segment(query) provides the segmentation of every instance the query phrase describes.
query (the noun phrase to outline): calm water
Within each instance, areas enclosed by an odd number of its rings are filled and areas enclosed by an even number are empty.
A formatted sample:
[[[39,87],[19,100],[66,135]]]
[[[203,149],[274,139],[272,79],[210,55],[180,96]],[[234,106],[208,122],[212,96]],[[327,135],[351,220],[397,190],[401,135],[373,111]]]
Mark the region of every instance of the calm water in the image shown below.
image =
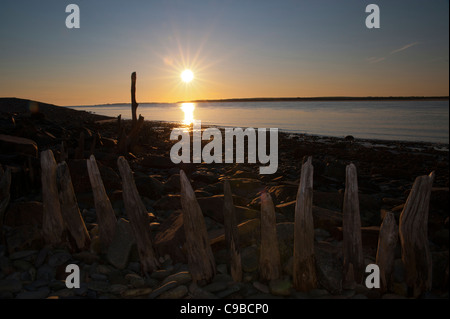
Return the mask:
[[[201,120],[203,124],[208,124],[220,126],[264,128],[278,128],[282,131],[341,137],[348,135],[352,135],[357,138],[363,138],[389,140],[420,141],[443,143],[449,144],[449,101],[353,101],[351,102],[241,102],[181,104],[140,104],[137,111],[148,120],[188,123],[194,119]],[[115,117],[121,114],[123,119],[131,119],[131,108],[129,104],[120,105],[74,106],[70,108],[85,110],[93,113]]]

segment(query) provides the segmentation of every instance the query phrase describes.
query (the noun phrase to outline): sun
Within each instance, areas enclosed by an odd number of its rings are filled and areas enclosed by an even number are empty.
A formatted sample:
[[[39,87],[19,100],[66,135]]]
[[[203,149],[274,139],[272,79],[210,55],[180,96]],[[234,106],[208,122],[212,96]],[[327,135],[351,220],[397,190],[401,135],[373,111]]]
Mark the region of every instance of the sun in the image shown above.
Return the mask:
[[[194,77],[194,75],[192,71],[188,69],[185,69],[181,74],[181,78],[183,82],[188,83],[192,81]]]

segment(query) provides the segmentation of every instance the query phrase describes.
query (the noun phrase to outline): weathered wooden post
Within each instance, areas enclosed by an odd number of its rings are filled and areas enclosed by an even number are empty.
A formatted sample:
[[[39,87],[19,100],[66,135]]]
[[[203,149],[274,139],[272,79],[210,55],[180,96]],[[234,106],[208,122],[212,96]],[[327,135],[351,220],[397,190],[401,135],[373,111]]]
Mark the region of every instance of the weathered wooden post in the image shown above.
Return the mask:
[[[87,161],[88,172],[93,193],[96,212],[99,230],[99,237],[101,248],[104,252],[108,248],[112,241],[116,226],[117,220],[115,216],[114,211],[105,190],[104,186],[95,158],[92,154]]]
[[[350,288],[356,284],[354,283],[361,283],[363,278],[364,270],[364,262],[362,249],[361,228],[358,191],[358,187],[356,167],[353,163],[346,167],[346,181],[343,208],[343,263],[344,279],[343,277],[344,288]]]
[[[204,218],[200,207],[196,199],[195,194],[189,181],[183,170],[180,170],[181,196],[181,201],[183,213],[183,221],[186,239],[186,250],[189,267],[193,282],[198,282],[204,280],[208,282],[213,278],[216,272],[216,266],[205,224]]]
[[[241,260],[239,239],[236,214],[235,207],[233,203],[231,188],[228,180],[224,180],[224,206],[223,211],[224,215],[225,237],[227,245],[229,252],[229,259],[232,279],[236,282],[242,282],[242,269]]]
[[[388,289],[391,279],[391,275],[393,270],[395,254],[395,250],[398,240],[398,229],[393,212],[388,212],[385,216],[383,220],[382,224],[380,228],[378,246],[376,258],[376,263],[380,269],[380,274],[381,288],[384,293]]]
[[[69,170],[69,169],[65,161],[57,165],[57,184],[62,217],[69,232],[75,241],[77,247],[79,251],[89,249],[90,243],[90,237],[80,213],[73,187]]]
[[[294,288],[300,291],[307,292],[317,287],[317,281],[314,251],[314,227],[312,211],[313,195],[313,175],[314,169],[312,163],[312,158],[308,157],[307,161],[302,165],[300,181],[296,202],[295,213],[294,238],[294,261],[293,276]]]
[[[405,269],[406,283],[411,290],[414,297],[418,297],[422,293],[431,289],[432,283],[432,265],[431,254],[428,242],[428,223],[429,205],[432,186],[435,175],[433,171],[431,174],[417,177],[400,216],[399,227],[400,240],[402,249],[402,259]]]
[[[64,222],[62,217],[58,191],[56,181],[56,172],[57,166],[52,150],[47,150],[42,152],[41,153],[41,170],[42,174],[41,178],[42,182],[43,210],[43,224],[42,228],[45,241],[49,244],[55,245],[61,243],[63,240],[62,236],[65,229]]]
[[[276,228],[276,219],[275,210],[271,196],[268,192],[264,191],[261,194],[261,234],[260,257],[259,268],[260,276],[263,281],[271,281],[280,278],[281,274],[281,263]]]
[[[132,127],[134,128],[136,124],[137,120],[137,118],[136,111],[139,104],[136,101],[136,95],[135,97],[136,91],[136,72],[133,72],[131,76],[131,95],[132,105],[131,103],[132,111]]]
[[[118,158],[118,164],[119,170],[122,180],[123,194],[123,198],[127,215],[130,221],[130,225],[133,231],[136,241],[138,251],[140,258],[141,266],[143,273],[151,273],[159,267],[159,263],[156,257],[153,247],[149,223],[148,214],[139,194],[135,184],[132,172],[126,159],[122,156]]]

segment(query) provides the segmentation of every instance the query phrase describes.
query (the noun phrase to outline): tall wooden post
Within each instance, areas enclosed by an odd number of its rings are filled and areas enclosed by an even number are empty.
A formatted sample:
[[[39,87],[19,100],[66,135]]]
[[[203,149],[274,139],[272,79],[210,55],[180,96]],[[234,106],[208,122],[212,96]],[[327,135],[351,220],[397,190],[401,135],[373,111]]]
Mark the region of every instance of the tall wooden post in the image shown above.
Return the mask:
[[[69,169],[65,161],[57,165],[57,183],[62,217],[69,232],[75,241],[78,250],[80,251],[89,249],[90,243],[90,237],[80,213],[73,187],[69,170]]]
[[[123,194],[123,198],[127,215],[130,221],[130,225],[134,234],[140,259],[142,271],[145,273],[151,273],[159,267],[159,263],[156,257],[153,247],[149,223],[148,214],[139,194],[133,178],[132,172],[126,159],[122,156],[118,158],[118,164],[119,170],[122,180]]]
[[[428,242],[428,223],[429,203],[435,174],[433,171],[431,174],[417,177],[412,188],[400,217],[399,226],[399,231],[402,250],[402,259],[405,269],[406,282],[414,297],[418,297],[421,293],[431,290],[432,282],[432,265],[431,254]]]
[[[210,241],[208,236],[204,219],[201,209],[196,199],[195,194],[190,183],[183,170],[180,171],[181,195],[181,201],[183,213],[183,221],[186,239],[186,250],[189,267],[193,282],[196,282],[204,280],[208,282],[213,278],[216,272],[216,267],[213,253],[210,245]]]
[[[364,262],[362,249],[361,226],[359,204],[358,187],[356,167],[353,163],[346,167],[346,181],[343,208],[343,254],[344,288],[351,288],[356,283],[361,283],[363,278],[364,270]]]
[[[393,269],[395,256],[395,250],[398,240],[398,229],[393,212],[388,212],[385,216],[383,220],[382,224],[380,228],[378,246],[376,258],[376,263],[380,269],[380,274],[381,288],[384,293],[387,290],[389,286]]]
[[[224,215],[225,237],[227,243],[227,247],[229,251],[229,259],[230,263],[231,275],[234,281],[238,282],[242,281],[242,271],[240,250],[239,237],[238,233],[236,213],[235,208],[232,197],[231,188],[228,180],[224,180],[224,206],[223,211]]]
[[[64,222],[62,217],[58,191],[57,187],[56,174],[57,165],[52,150],[41,151],[41,170],[42,174],[41,178],[42,182],[43,212],[43,232],[45,241],[49,244],[55,245],[61,243],[63,240],[62,236],[65,229]]]
[[[281,263],[276,228],[276,217],[273,202],[271,196],[268,192],[264,191],[261,195],[261,235],[260,258],[259,268],[260,276],[263,281],[271,281],[280,278],[281,274]]]
[[[87,162],[87,167],[93,194],[99,230],[99,237],[101,248],[104,252],[109,246],[113,239],[117,221],[114,211],[105,190],[104,186],[94,155],[91,155]]]
[[[312,158],[308,157],[307,162],[302,165],[300,181],[297,197],[295,211],[294,242],[294,263],[293,276],[294,286],[296,290],[307,292],[317,287],[317,279],[315,266],[314,245],[314,227],[312,211],[313,195],[313,173],[314,169],[312,165]]]
[[[136,72],[133,72],[131,76],[131,97],[132,105],[131,103],[132,111],[132,127],[134,128],[136,124],[137,120],[136,109],[137,111],[138,104],[136,101],[136,95],[135,97],[136,91]]]

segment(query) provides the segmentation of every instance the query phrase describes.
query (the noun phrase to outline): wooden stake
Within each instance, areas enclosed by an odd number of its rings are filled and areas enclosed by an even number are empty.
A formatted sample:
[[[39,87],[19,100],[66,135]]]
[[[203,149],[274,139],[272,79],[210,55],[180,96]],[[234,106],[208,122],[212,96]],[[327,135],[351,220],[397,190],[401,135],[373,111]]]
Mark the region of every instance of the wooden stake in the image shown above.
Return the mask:
[[[102,250],[106,251],[113,239],[117,221],[114,211],[105,190],[104,186],[95,158],[92,154],[87,161],[87,167],[91,185],[93,192],[96,212],[99,229],[99,238]]]
[[[80,213],[78,205],[74,191],[68,166],[65,161],[57,165],[57,184],[62,217],[69,232],[74,239],[77,247],[80,251],[89,249],[90,243],[90,237]]]
[[[308,157],[307,162],[302,165],[299,189],[297,195],[295,213],[294,240],[294,263],[293,274],[294,288],[300,291],[307,292],[317,287],[317,279],[315,266],[314,245],[314,227],[312,211],[313,195],[313,175],[314,169],[312,165],[312,158]]]
[[[196,199],[195,194],[190,183],[183,170],[180,171],[181,195],[181,201],[183,213],[183,218],[186,240],[186,251],[190,272],[192,276],[192,280],[196,282],[204,280],[208,282],[213,278],[216,272],[216,267],[208,236],[204,219],[201,209]]]
[[[376,263],[380,269],[380,277],[382,293],[383,292],[387,291],[389,285],[394,264],[395,253],[395,249],[398,241],[398,229],[393,212],[387,212],[383,220],[382,224],[380,228],[378,246],[376,258]]]
[[[281,274],[281,263],[276,228],[276,219],[275,210],[272,199],[269,193],[263,191],[261,195],[261,230],[260,261],[259,265],[260,271],[260,276],[263,281],[268,281],[280,278]]]
[[[235,282],[242,282],[242,271],[240,249],[236,214],[235,207],[233,203],[231,188],[228,180],[225,180],[224,185],[224,207],[223,211],[224,215],[225,237],[229,251],[231,275]]]
[[[140,257],[141,266],[143,273],[151,273],[159,267],[159,263],[157,259],[153,248],[149,223],[148,214],[137,190],[133,177],[132,172],[126,159],[122,156],[118,158],[118,164],[119,170],[122,180],[123,194],[123,198],[127,215],[130,221],[130,225],[133,230],[137,245],[138,252]]]
[[[353,163],[346,167],[346,181],[343,208],[343,260],[344,282],[344,288],[351,288],[356,283],[361,283],[363,278],[364,266],[364,262],[362,249],[361,228],[358,191],[358,187],[356,167]]]
[[[43,232],[45,241],[49,244],[54,245],[61,243],[63,240],[62,236],[65,228],[61,212],[59,197],[56,181],[56,170],[57,166],[52,150],[47,150],[42,152],[41,153],[41,168],[42,174],[41,178],[42,182],[43,212]]]
[[[402,258],[405,269],[406,283],[411,290],[414,297],[418,297],[421,293],[431,290],[432,282],[432,265],[431,254],[428,241],[428,216],[432,185],[436,174],[433,171],[431,174],[417,177],[400,216],[399,227],[400,240],[402,249]]]
[[[136,111],[139,104],[136,101],[136,96],[135,98],[136,90],[136,72],[133,72],[131,76],[131,82],[132,80],[131,89],[131,95],[132,105],[131,103],[132,111],[132,128],[134,128],[136,124],[137,120]]]

